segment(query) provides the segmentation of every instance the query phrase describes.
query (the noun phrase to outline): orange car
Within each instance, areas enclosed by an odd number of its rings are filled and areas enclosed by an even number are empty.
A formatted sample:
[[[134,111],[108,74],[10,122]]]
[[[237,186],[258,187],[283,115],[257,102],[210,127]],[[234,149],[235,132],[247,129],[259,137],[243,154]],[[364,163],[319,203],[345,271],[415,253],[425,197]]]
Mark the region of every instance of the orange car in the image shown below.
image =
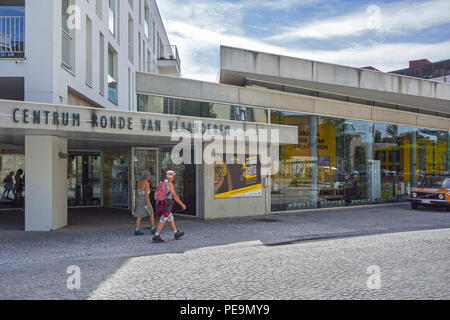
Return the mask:
[[[450,177],[435,176],[431,177],[427,177],[419,186],[419,187],[412,190],[409,195],[409,200],[411,204],[412,209],[417,209],[420,205],[431,206],[445,206],[449,212],[450,210]]]

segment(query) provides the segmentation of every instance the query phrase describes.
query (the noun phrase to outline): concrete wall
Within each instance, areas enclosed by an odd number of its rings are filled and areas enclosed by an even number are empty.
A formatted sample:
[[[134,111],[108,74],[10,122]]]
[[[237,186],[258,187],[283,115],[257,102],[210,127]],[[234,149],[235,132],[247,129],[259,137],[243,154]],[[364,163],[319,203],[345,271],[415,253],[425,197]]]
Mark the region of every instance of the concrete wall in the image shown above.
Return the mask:
[[[450,84],[387,73],[296,58],[222,46],[221,50],[220,83],[245,85],[245,79],[248,78],[280,84],[354,97],[420,108],[438,112],[449,113],[450,103]]]
[[[214,165],[204,165],[203,167],[203,185],[204,191],[202,197],[204,212],[200,214],[200,217],[206,220],[221,218],[226,218],[250,216],[260,216],[266,214],[266,192],[260,197],[231,198],[227,199],[214,199],[214,180],[215,172]]]
[[[362,69],[321,62],[289,57],[222,46],[221,49],[221,70],[228,70],[239,71],[245,73],[261,74],[285,78],[311,81],[374,90],[378,90],[409,95],[421,96],[438,99],[450,100],[450,86],[436,82],[393,74]]]

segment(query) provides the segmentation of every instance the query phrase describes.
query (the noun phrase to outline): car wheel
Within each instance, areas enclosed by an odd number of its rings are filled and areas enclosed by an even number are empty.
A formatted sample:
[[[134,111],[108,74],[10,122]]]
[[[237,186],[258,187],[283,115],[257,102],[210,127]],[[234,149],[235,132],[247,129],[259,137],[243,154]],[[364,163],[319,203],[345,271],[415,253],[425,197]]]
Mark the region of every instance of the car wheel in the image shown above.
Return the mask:
[[[411,203],[411,207],[414,211],[415,210],[419,208],[419,204],[415,203]]]

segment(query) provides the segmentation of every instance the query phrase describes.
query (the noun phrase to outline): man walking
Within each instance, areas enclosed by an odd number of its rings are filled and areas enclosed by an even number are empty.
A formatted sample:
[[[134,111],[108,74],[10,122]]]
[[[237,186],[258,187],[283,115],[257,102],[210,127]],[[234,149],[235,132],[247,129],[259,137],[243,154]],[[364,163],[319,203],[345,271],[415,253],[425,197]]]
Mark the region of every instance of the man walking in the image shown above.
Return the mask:
[[[157,229],[152,241],[158,243],[165,241],[159,236],[166,222],[168,222],[171,228],[174,233],[175,240],[179,240],[185,233],[177,230],[172,212],[175,200],[181,206],[184,211],[186,209],[186,205],[182,203],[175,191],[173,181],[176,174],[171,170],[166,173],[166,179],[160,185],[155,193],[155,200],[157,200],[157,207],[156,212],[160,219]],[[161,197],[160,192],[163,192],[165,196],[165,200],[158,200],[162,198]]]

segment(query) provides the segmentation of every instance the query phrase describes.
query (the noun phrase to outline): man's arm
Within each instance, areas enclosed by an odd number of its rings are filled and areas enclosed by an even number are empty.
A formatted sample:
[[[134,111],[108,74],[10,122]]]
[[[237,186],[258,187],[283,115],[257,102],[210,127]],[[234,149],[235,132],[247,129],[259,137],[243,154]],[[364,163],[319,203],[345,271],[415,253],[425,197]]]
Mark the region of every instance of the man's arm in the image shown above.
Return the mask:
[[[176,193],[174,189],[173,183],[171,182],[170,181],[167,185],[167,186],[173,197],[173,198],[185,211],[186,207],[181,201]]]

